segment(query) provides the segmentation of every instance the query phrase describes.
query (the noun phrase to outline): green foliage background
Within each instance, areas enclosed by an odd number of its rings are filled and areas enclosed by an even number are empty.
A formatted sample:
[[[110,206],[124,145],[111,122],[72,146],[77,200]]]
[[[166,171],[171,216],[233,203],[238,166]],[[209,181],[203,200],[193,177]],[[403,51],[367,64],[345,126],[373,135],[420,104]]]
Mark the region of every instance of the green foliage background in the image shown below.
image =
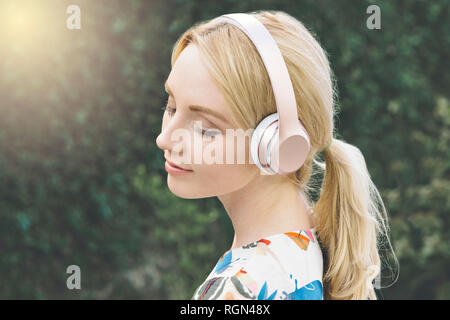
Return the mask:
[[[177,37],[194,23],[226,13],[259,10],[282,10],[298,18],[315,34],[327,52],[338,81],[340,114],[336,124],[339,135],[362,150],[373,180],[381,192],[391,218],[392,240],[400,265],[400,276],[395,284],[378,292],[383,299],[450,299],[450,236],[448,215],[450,211],[450,117],[448,60],[450,56],[449,1],[406,0],[392,1],[271,0],[259,1],[114,0],[78,1],[36,0],[28,3],[11,0],[0,0],[0,299],[188,299],[232,241],[232,229],[226,213],[216,198],[186,200],[177,198],[167,189],[162,151],[156,147],[155,140],[161,128],[162,108],[165,98],[163,84],[170,71],[171,49]],[[75,3],[81,7],[82,30],[68,30],[66,7]],[[82,290],[68,290],[66,268],[73,264],[81,266]],[[366,28],[367,7],[372,4],[381,7],[381,31]],[[26,19],[10,20],[21,13]]]

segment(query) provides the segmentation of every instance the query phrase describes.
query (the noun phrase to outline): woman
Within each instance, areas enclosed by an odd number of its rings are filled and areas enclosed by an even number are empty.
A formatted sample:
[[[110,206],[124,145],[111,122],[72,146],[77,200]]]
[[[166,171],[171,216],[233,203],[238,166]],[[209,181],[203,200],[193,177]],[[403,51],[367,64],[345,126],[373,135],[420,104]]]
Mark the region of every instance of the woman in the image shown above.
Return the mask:
[[[303,164],[299,169],[288,174],[268,174],[253,162],[249,153],[251,132],[265,116],[278,112],[270,79],[258,51],[244,32],[234,25],[214,20],[194,25],[179,38],[172,53],[172,69],[165,86],[169,96],[163,117],[162,130],[156,141],[159,148],[165,151],[168,188],[177,196],[188,199],[217,196],[231,219],[235,234],[231,248],[223,254],[210,274],[193,295],[194,299],[377,299],[372,281],[379,274],[381,263],[376,243],[380,235],[387,235],[387,215],[381,198],[369,175],[363,156],[357,148],[334,137],[334,91],[332,74],[326,54],[317,41],[301,22],[281,11],[259,11],[251,13],[270,33],[282,53],[294,91],[299,120],[308,134],[310,147]],[[319,200],[314,204],[310,198],[314,188],[313,163],[325,172]],[[317,160],[322,150],[325,162]],[[235,138],[242,142],[236,146]]]

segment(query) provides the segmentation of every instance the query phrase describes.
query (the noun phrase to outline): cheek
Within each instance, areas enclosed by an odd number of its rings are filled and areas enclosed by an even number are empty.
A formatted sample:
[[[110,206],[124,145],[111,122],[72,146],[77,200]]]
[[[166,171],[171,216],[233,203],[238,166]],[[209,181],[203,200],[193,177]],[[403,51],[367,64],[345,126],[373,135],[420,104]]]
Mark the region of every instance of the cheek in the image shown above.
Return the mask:
[[[194,168],[195,172],[193,176],[189,187],[203,197],[216,196],[229,193],[240,189],[250,182],[255,175],[255,167],[247,164],[225,164],[221,165],[217,164],[211,165],[198,165]]]
[[[194,164],[193,169],[197,175],[199,177],[210,185],[218,184],[225,186],[242,185],[242,181],[247,181],[249,177],[254,175],[256,167],[250,159],[249,144],[249,140],[241,139],[241,143],[234,139],[234,142],[227,142],[223,135],[216,140],[203,144],[204,149],[203,160],[204,160],[202,164]],[[221,161],[216,159],[221,159],[222,163],[215,163]]]
[[[223,164],[223,166],[230,166],[234,164],[239,164],[239,168],[246,164],[254,164],[250,154],[250,137],[238,133],[238,136],[228,135],[229,136],[223,134],[219,135],[212,140],[203,141],[203,157],[204,163],[215,165]]]

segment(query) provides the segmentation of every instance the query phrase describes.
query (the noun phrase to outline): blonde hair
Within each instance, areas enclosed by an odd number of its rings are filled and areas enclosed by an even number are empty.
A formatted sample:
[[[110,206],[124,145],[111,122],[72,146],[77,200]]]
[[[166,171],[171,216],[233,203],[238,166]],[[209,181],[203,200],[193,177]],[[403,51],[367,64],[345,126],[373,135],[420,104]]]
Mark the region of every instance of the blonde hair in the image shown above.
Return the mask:
[[[382,235],[388,235],[387,214],[381,198],[369,175],[364,158],[358,148],[334,137],[334,107],[335,101],[334,78],[325,52],[313,35],[300,21],[282,11],[255,11],[250,13],[266,27],[278,45],[286,63],[295,93],[299,118],[310,136],[311,148],[303,167],[284,177],[299,187],[310,207],[314,207],[315,225],[322,249],[327,257],[324,272],[324,298],[329,299],[377,299],[372,281],[380,271],[381,263],[377,245]],[[221,22],[206,21],[196,24],[183,33],[174,46],[171,59],[172,67],[183,49],[190,44],[196,45],[210,73],[223,94],[232,114],[232,122],[237,128],[252,129],[266,116],[277,111],[271,84],[263,62],[252,42],[235,26]],[[313,164],[325,172],[319,200],[314,206],[309,194],[314,191]],[[331,145],[324,153],[324,163],[319,160],[318,151],[326,148],[331,140]]]

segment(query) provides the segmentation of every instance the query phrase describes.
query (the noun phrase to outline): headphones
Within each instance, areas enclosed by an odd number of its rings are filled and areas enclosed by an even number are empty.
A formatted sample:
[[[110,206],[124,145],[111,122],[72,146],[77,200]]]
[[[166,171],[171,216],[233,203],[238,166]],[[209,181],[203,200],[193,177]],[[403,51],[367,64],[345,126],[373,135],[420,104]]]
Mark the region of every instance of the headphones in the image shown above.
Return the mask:
[[[310,149],[310,140],[306,130],[298,118],[295,95],[288,71],[282,55],[274,39],[262,23],[254,17],[245,13],[233,13],[219,16],[212,21],[231,23],[241,29],[251,40],[261,56],[270,79],[278,111],[267,116],[259,122],[252,134],[250,146],[251,155],[254,162],[264,174],[270,175],[275,174],[286,175],[299,169],[305,161]]]

